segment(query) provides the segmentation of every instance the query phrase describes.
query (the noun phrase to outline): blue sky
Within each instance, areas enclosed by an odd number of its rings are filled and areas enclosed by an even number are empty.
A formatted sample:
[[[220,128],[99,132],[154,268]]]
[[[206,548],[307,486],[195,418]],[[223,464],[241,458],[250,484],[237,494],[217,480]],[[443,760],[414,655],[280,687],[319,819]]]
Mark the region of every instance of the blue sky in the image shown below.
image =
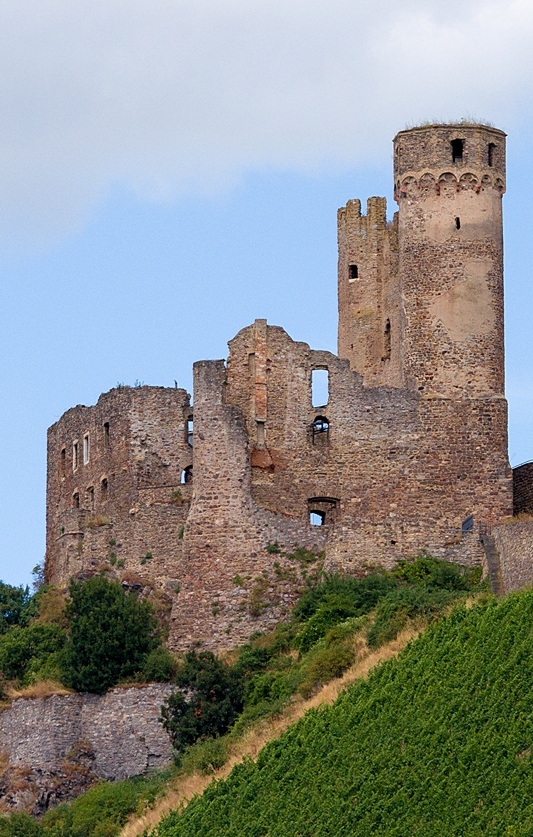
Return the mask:
[[[334,351],[336,343],[336,209],[351,198],[386,194],[392,215],[392,136],[403,127],[427,119],[454,120],[467,115],[489,121],[508,132],[508,189],[504,202],[506,261],[506,355],[512,465],[533,458],[532,409],[533,305],[529,210],[533,185],[533,7],[529,0],[504,4],[484,0],[391,2],[267,0],[149,0],[73,0],[5,0],[0,9],[0,335],[1,363],[0,577],[11,583],[29,582],[32,567],[44,557],[46,428],[73,404],[93,404],[100,393],[121,382],[190,386],[193,360],[226,356],[227,340],[258,316],[285,327],[292,337]]]

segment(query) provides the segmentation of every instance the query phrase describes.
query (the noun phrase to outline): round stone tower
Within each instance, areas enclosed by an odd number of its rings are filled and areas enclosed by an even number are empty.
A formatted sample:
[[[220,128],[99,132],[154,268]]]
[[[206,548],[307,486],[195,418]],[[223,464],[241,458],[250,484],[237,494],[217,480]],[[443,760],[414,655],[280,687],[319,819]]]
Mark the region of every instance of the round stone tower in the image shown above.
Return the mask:
[[[505,133],[484,125],[451,124],[425,126],[399,132],[394,141],[394,169],[395,197],[399,206],[398,248],[399,252],[401,378],[404,385],[428,397],[474,398],[504,395],[502,196],[505,190]]]

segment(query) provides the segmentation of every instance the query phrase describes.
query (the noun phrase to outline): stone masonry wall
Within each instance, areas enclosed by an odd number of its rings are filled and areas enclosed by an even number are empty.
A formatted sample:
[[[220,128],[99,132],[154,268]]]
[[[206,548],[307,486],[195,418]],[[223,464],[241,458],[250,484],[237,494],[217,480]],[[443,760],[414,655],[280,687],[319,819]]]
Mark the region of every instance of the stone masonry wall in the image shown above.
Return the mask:
[[[17,700],[0,714],[0,751],[7,766],[0,780],[0,804],[9,809],[23,808],[40,814],[52,805],[73,797],[99,779],[118,780],[142,774],[151,769],[161,769],[170,763],[172,755],[170,740],[158,719],[162,702],[173,690],[168,684],[153,684],[137,688],[116,688],[101,696],[85,694],[53,695],[45,698]]]
[[[513,469],[513,515],[526,514],[533,514],[533,462],[528,462]]]
[[[533,521],[518,521],[514,520],[505,525],[501,525],[494,528],[492,533],[495,541],[496,548],[499,554],[501,575],[505,592],[516,590],[533,583]]]

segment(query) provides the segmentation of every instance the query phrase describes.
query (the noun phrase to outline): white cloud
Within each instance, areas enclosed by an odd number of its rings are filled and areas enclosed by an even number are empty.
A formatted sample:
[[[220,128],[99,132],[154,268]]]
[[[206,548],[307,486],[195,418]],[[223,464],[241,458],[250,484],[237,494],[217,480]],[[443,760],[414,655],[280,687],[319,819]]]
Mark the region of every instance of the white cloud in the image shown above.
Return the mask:
[[[389,153],[391,136],[408,122],[429,118],[453,118],[466,114],[487,118],[501,126],[530,119],[533,82],[533,7],[529,0],[516,0],[507,5],[486,0],[404,0],[401,4],[387,0],[328,0],[93,0],[5,0],[0,9],[0,214],[7,228],[47,234],[74,227],[112,182],[119,182],[143,196],[155,199],[172,198],[187,189],[213,191],[248,169],[269,166],[312,170],[324,165],[353,165]]]

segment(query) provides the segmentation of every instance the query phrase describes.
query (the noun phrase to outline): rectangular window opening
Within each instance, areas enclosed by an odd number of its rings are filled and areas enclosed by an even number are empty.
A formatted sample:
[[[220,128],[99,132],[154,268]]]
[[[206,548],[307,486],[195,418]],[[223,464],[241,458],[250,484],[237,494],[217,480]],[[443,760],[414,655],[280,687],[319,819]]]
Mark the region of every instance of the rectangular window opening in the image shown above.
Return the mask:
[[[488,146],[488,166],[491,167],[494,165],[494,158],[495,144],[493,143],[489,143]]]
[[[87,488],[87,497],[88,507],[91,511],[94,510],[94,487],[91,486]]]
[[[265,448],[265,422],[261,421],[256,421],[257,441],[257,448]]]
[[[461,226],[460,218],[459,217],[455,217],[455,226],[457,230],[460,230]]]
[[[313,369],[312,374],[311,386],[312,392],[312,408],[324,407],[328,404],[329,398],[329,373],[327,369]]]
[[[77,471],[79,464],[79,445],[77,441],[73,442],[72,455],[72,463],[73,471]]]
[[[351,282],[359,278],[358,268],[358,264],[350,264],[349,267],[349,281]]]
[[[104,434],[104,447],[105,449],[109,448],[109,440],[110,442],[109,433],[109,429],[110,427],[109,422],[105,422],[103,426]]]
[[[88,432],[83,438],[83,464],[86,465],[89,463],[90,455],[90,440]]]
[[[194,417],[190,416],[187,420],[187,442],[190,447],[193,447],[193,418]]]
[[[464,144],[464,140],[460,139],[456,139],[451,141],[452,153],[452,163],[462,162],[463,158]]]

